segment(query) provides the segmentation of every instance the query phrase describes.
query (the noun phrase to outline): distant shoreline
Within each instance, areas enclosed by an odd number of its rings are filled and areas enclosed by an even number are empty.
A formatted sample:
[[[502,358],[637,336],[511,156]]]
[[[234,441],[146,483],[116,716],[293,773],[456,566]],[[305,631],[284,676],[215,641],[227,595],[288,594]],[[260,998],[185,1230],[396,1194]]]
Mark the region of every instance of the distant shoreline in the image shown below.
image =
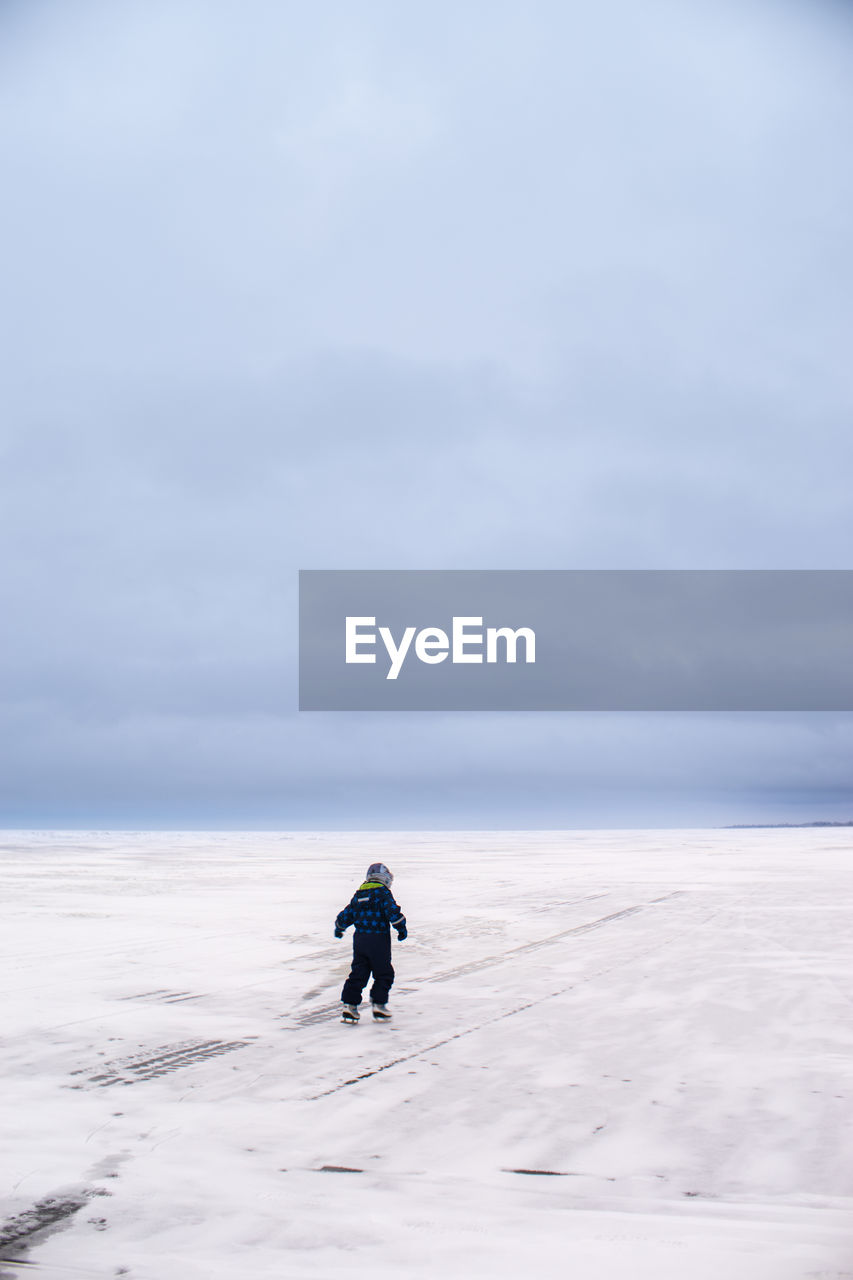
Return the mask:
[[[779,828],[792,829],[815,828],[846,828],[853,827],[853,821],[816,821],[801,823],[765,823],[743,824],[731,824],[723,828],[727,830],[738,829],[770,829]]]

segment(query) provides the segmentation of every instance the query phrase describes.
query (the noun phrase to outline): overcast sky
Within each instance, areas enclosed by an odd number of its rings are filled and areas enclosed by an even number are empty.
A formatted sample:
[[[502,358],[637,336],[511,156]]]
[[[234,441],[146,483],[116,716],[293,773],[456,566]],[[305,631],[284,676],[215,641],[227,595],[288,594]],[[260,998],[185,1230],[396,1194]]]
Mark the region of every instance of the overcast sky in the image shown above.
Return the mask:
[[[840,715],[297,714],[295,574],[298,568],[852,568],[853,20],[849,6],[817,0],[599,0],[431,0],[430,4],[188,0],[6,0],[0,6],[0,121],[3,374],[0,390],[0,818],[6,825],[575,826],[853,818],[853,717]]]

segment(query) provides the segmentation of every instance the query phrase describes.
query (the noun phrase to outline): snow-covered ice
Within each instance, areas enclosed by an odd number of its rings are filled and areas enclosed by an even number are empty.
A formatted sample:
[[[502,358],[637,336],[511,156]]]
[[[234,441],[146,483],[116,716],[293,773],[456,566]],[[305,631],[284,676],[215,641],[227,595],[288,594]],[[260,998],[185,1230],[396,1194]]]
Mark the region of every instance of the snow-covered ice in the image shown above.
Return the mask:
[[[515,1277],[526,1272],[598,1280],[828,1280],[853,1276],[853,831],[815,830],[413,834],[0,833],[0,878],[4,903],[0,1215],[7,1225],[0,1274],[182,1280],[252,1277]],[[374,858],[390,864],[411,936],[395,948],[394,1023],[343,1027],[336,1014],[350,943],[332,938],[332,921]]]

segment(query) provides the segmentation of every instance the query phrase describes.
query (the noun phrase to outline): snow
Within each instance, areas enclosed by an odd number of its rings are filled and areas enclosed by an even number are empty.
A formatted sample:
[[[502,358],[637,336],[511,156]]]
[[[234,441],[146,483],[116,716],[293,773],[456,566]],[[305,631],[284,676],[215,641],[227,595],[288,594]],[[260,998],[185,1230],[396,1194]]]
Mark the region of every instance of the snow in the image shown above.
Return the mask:
[[[48,1201],[71,1204],[63,1220],[0,1250],[0,1276],[130,1276],[136,1280],[252,1277],[515,1277],[526,1272],[603,1280],[836,1280],[853,1276],[853,905],[853,831],[815,830],[365,834],[0,832],[0,878],[4,904],[0,1220],[30,1224]],[[395,948],[394,1023],[340,1025],[336,1009],[350,945],[332,938],[332,921],[374,859],[390,864],[411,936]]]

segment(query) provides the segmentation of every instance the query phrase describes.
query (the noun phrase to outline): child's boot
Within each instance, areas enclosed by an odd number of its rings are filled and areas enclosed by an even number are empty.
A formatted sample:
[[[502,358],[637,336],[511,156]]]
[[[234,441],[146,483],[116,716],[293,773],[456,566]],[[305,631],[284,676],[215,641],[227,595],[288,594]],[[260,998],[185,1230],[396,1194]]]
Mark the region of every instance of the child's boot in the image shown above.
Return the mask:
[[[372,1002],[373,1016],[375,1020],[390,1020],[392,1015],[386,1004]]]
[[[359,1018],[359,1011],[357,1006],[344,1003],[342,1006],[342,1021],[353,1024],[358,1022]]]

